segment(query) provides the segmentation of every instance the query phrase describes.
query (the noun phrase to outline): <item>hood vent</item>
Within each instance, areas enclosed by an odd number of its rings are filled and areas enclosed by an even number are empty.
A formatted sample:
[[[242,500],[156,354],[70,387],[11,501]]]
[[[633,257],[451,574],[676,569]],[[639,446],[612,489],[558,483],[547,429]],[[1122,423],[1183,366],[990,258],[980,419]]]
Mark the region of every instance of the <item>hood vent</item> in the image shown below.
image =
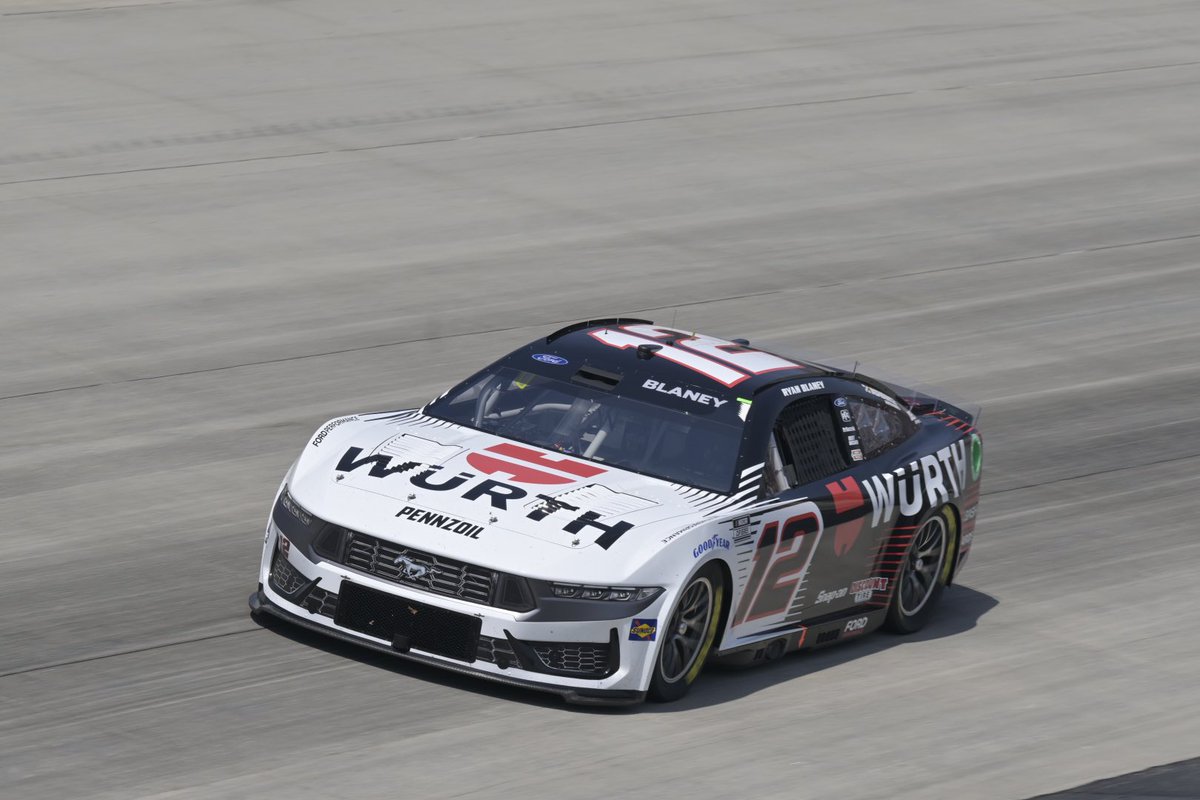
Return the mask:
[[[405,433],[394,437],[381,444],[375,453],[392,456],[402,461],[414,461],[425,464],[443,464],[462,451],[463,447],[441,444],[431,440]]]
[[[593,367],[589,365],[585,365],[571,377],[572,382],[605,391],[612,391],[620,382],[622,375]]]
[[[655,507],[661,504],[635,495],[615,491],[599,484],[592,484],[564,492],[554,496],[555,500],[597,513],[600,519],[619,516]],[[534,506],[544,503],[539,500],[529,505]]]

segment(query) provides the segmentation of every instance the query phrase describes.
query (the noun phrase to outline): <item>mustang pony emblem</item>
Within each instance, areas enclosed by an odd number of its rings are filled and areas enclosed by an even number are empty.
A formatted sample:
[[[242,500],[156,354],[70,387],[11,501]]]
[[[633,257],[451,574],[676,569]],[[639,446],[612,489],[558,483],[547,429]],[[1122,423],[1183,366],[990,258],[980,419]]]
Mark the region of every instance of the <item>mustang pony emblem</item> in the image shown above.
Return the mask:
[[[429,568],[410,559],[403,555],[399,555],[393,561],[394,564],[401,567],[401,573],[403,577],[418,580],[424,578],[429,572]]]

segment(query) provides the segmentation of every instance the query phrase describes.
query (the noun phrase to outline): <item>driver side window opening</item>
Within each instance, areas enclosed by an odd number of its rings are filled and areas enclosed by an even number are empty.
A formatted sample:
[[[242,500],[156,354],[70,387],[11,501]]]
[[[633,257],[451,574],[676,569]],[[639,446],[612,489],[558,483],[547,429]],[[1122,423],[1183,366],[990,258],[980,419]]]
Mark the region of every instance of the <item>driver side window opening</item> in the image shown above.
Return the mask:
[[[827,395],[798,400],[787,406],[778,417],[769,447],[767,491],[772,493],[813,482],[846,469],[848,465],[841,446],[831,410],[831,400]]]

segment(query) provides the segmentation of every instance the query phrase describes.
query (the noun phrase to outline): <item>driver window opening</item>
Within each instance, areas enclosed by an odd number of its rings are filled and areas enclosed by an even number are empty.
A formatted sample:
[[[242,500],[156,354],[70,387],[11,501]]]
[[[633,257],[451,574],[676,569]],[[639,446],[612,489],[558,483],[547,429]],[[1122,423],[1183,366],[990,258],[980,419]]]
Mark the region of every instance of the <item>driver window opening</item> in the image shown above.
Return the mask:
[[[799,400],[786,407],[780,414],[774,429],[768,451],[769,475],[767,491],[779,491],[813,482],[846,469],[848,465],[840,444],[832,413],[830,398],[826,395]]]

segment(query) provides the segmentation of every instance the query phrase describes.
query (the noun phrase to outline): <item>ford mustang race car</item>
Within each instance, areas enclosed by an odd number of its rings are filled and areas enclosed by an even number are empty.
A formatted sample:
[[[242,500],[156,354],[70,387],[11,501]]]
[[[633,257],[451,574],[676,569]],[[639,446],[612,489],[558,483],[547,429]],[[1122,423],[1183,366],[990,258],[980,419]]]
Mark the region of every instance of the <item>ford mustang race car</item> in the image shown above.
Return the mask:
[[[253,611],[404,657],[493,680],[557,693],[581,704],[682,698],[710,658],[745,665],[853,639],[882,626],[903,634],[921,629],[970,553],[980,486],[982,446],[972,413],[922,393],[857,374],[752,348],[745,340],[724,340],[630,319],[604,319],[567,326],[490,364],[422,408],[338,417],[321,426],[284,477],[268,521]]]

